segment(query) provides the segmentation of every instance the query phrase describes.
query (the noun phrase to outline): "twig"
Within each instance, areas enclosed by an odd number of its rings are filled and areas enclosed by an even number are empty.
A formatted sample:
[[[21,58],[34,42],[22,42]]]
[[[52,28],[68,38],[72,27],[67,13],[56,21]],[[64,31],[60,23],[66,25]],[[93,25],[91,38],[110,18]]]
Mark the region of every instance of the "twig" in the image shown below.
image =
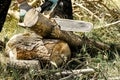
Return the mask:
[[[72,78],[73,77],[72,73],[71,75],[64,77],[58,80],[67,80]]]
[[[108,27],[112,25],[114,25],[120,23],[120,20],[118,20],[118,21],[110,23],[105,25],[104,27]]]
[[[62,75],[60,74],[64,75],[75,74],[87,73],[91,73],[95,72],[95,70],[90,68],[91,69],[82,69],[69,71],[69,70],[64,71],[56,73],[56,75]]]
[[[78,15],[80,14],[74,13],[74,15],[78,17],[79,19],[83,16]]]
[[[108,80],[120,80],[120,76],[116,77],[108,77]]]
[[[88,13],[92,15],[97,19],[100,21],[102,20],[96,15],[88,9],[81,4],[76,3],[74,4],[82,8],[88,12]]]
[[[114,77],[108,77],[107,80],[120,80],[120,77],[118,76]],[[105,80],[103,79],[98,79],[101,80]],[[94,79],[89,79],[92,80]]]
[[[102,25],[104,26],[100,26],[96,28],[93,29],[95,29],[104,28],[109,27],[113,25],[119,24],[120,22],[120,20],[118,20],[118,21],[106,24]]]
[[[76,74],[78,75],[71,74],[71,75],[64,77],[58,80],[69,80],[70,79],[71,80],[71,78],[80,77],[83,75],[81,74]]]

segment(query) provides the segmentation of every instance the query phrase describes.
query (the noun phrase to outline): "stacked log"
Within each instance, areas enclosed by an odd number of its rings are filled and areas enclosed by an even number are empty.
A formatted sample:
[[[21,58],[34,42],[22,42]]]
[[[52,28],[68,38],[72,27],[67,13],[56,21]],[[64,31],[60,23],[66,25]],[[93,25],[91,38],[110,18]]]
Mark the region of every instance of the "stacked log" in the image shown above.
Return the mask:
[[[52,21],[44,16],[40,13],[35,10],[36,9],[30,9],[25,16],[24,21],[25,26],[24,27],[30,28],[33,33],[25,33],[16,35],[11,38],[8,42],[6,46],[6,52],[9,54],[10,60],[18,60],[18,59],[22,60],[37,59],[47,61],[49,62],[56,67],[60,66],[61,65],[67,61],[70,58],[71,54],[71,49],[73,48],[80,47],[85,43],[89,46],[95,46],[101,49],[107,50],[111,47],[109,45],[99,42],[97,42],[91,39],[85,38],[81,38],[80,36],[76,35],[72,32],[68,31],[64,31],[60,30],[60,26],[59,26],[53,21]],[[37,62],[36,63],[37,65]]]
[[[71,53],[70,49],[67,43],[61,40],[49,39],[41,39],[43,38],[39,36],[34,33],[20,33],[15,35],[7,42],[6,47],[6,53],[8,54],[6,54],[10,59],[10,64],[14,64],[18,66],[24,66],[25,68],[25,63],[26,65],[27,61],[29,62],[28,63],[26,66],[27,67],[29,65],[34,66],[36,64],[37,66],[38,62],[36,61],[29,61],[28,60],[35,60],[42,61],[43,61],[44,64],[46,62],[50,63],[56,67],[57,67],[61,65],[67,61],[69,58],[70,60]]]

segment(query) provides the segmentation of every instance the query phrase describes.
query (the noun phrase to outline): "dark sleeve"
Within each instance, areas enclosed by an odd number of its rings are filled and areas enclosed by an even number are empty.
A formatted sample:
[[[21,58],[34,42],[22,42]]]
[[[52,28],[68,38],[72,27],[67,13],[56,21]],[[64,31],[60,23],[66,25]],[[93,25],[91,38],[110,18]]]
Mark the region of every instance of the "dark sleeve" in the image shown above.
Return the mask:
[[[73,19],[72,10],[72,5],[71,0],[63,0],[64,5],[63,6],[63,10],[68,19]]]
[[[9,7],[11,3],[11,0],[0,0],[0,33],[1,31],[3,26],[6,19],[6,17]]]
[[[44,2],[41,6],[42,9],[41,12],[42,14],[45,10],[49,10],[53,3],[54,2],[52,2],[48,0],[46,0],[45,3]]]
[[[59,16],[60,18],[73,19],[73,15],[72,6],[71,0],[58,0],[57,6],[55,7],[54,11],[50,14],[50,18],[52,18],[56,16]]]

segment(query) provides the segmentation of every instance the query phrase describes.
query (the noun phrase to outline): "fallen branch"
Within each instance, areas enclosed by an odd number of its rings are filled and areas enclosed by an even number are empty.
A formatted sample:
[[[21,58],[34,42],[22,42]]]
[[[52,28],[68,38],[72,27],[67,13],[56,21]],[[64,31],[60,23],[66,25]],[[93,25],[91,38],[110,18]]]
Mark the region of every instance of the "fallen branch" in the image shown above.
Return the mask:
[[[40,69],[39,61],[37,60],[11,60],[7,57],[6,57],[2,54],[0,54],[0,64],[5,65],[9,67],[15,68],[18,69],[30,69],[28,68],[37,69],[35,70]]]
[[[85,43],[88,45],[96,46],[97,47],[101,49],[109,49],[109,45],[105,44],[104,43],[95,41],[91,39],[91,40],[87,38],[88,39],[84,39],[77,35],[76,35],[72,32],[68,31],[64,31],[60,30],[60,27],[54,22],[52,22],[52,21],[41,14],[36,12],[34,9],[29,10],[26,14],[26,15],[24,19],[24,23],[26,27],[28,27],[37,34],[43,37],[44,38],[50,38],[59,39],[67,42],[71,48],[80,47]],[[29,18],[31,17],[32,19]]]
[[[120,20],[118,20],[118,21],[110,23],[105,25],[104,27],[107,27],[120,23]]]
[[[105,28],[109,27],[113,25],[119,24],[120,22],[120,20],[118,20],[118,21],[106,24],[105,23],[101,26],[94,28],[95,29]]]
[[[69,71],[69,70],[64,71],[56,73],[54,74],[58,76],[62,74],[63,75],[78,74],[82,74],[89,73],[94,73],[95,71],[96,70],[89,68],[91,69],[86,69],[74,70]]]

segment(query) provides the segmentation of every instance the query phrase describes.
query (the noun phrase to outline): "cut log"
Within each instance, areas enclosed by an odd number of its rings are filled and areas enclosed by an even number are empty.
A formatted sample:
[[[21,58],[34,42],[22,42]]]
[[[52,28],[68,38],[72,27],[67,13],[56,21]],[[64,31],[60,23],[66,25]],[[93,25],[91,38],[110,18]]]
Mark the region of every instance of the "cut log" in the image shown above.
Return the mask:
[[[45,47],[43,42],[42,41],[41,37],[33,33],[21,33],[16,35],[15,35],[7,42],[6,47],[6,52],[8,56],[9,54],[10,59],[13,60],[21,59],[22,60],[34,59],[38,57],[41,58],[50,60],[48,59],[50,58],[48,58],[50,54],[48,54],[48,51],[46,47]]]
[[[28,27],[37,34],[42,36],[44,38],[52,38],[59,39],[63,40],[67,42],[71,48],[78,47],[82,46],[85,42],[87,45],[91,45],[96,46],[101,49],[108,49],[110,48],[109,45],[99,42],[97,42],[93,40],[85,39],[87,40],[82,39],[80,36],[76,35],[72,32],[68,31],[64,31],[60,30],[59,26],[54,22],[53,22],[49,19],[45,17],[40,13],[36,12],[36,10],[34,9],[32,9],[28,11],[25,16],[24,21],[25,26]],[[75,27],[74,25],[73,27]]]
[[[82,44],[81,42],[82,42],[80,38],[78,37],[80,36],[75,35],[71,32],[61,31],[58,26],[55,25],[58,25],[47,18],[45,17],[41,14],[36,12],[36,10],[32,9],[28,11],[25,16],[24,21],[25,26],[28,27],[33,31],[39,35],[40,35],[44,38],[53,38],[60,39],[65,41],[70,45],[75,46],[73,45],[78,46]],[[30,18],[31,15],[31,20]],[[33,22],[34,21],[36,22]]]
[[[37,62],[36,61],[30,61],[34,59],[36,60],[36,59],[40,61],[42,63],[50,63],[56,67],[58,67],[63,64],[66,63],[71,56],[71,51],[67,43],[63,41],[54,39],[42,39],[41,37],[34,33],[20,33],[15,35],[7,42],[6,47],[6,53],[8,54],[5,54],[9,57],[10,61],[9,64],[12,66],[16,64],[16,67],[29,67],[29,63],[30,65],[34,65],[35,63],[37,66]],[[41,65],[40,63],[39,67]],[[28,64],[27,62],[28,60]],[[33,62],[33,64],[31,63]],[[26,65],[27,63],[28,65]],[[21,64],[23,65],[20,65]]]

